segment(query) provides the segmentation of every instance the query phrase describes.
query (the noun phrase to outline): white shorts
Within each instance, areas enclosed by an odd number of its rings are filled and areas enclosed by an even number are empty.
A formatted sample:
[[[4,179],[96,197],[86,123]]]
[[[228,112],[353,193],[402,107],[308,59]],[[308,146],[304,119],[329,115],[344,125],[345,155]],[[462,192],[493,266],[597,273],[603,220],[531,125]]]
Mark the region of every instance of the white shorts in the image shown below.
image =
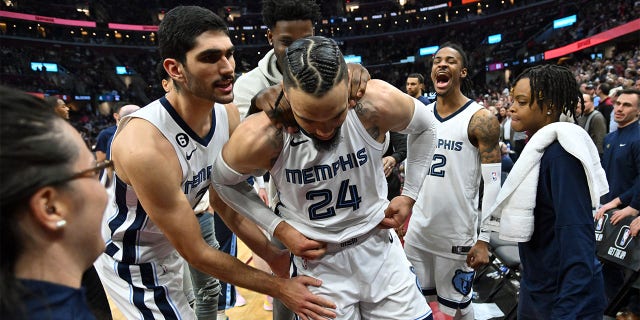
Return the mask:
[[[376,228],[371,233],[366,239],[359,241],[343,241],[342,249],[332,253],[328,253],[318,260],[308,260],[295,256],[293,260],[294,264],[294,275],[306,275],[323,280],[322,286],[318,287],[308,286],[309,290],[313,293],[333,301],[337,305],[336,318],[345,320],[372,319],[406,320],[413,319],[432,319],[431,310],[421,293],[416,276],[402,249],[400,241],[395,232]]]
[[[94,265],[107,292],[118,308],[122,312],[126,319],[196,319],[195,313],[190,307],[183,290],[183,275],[184,261],[176,251],[165,258],[154,262],[132,265],[118,262],[105,253],[101,254]]]
[[[473,310],[471,306],[472,287],[475,271],[466,265],[466,260],[446,258],[418,248],[406,242],[404,249],[408,259],[414,265],[416,273],[422,286],[422,292],[432,302],[437,295],[437,299],[440,311],[454,317],[457,309],[461,310],[462,316]]]

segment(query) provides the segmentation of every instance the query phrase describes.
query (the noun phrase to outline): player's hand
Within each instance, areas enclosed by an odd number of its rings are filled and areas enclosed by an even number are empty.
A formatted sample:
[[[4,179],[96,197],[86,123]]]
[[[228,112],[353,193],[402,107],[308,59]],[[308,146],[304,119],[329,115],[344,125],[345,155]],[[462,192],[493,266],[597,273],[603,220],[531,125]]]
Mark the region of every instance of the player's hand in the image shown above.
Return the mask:
[[[323,242],[313,240],[308,238],[301,233],[286,222],[282,221],[277,225],[274,231],[274,235],[296,256],[310,260],[314,260],[323,256],[327,250],[327,244]]]
[[[313,294],[308,290],[307,286],[314,286],[318,287],[323,284],[320,280],[306,276],[298,276],[293,278],[282,281],[279,296],[275,296],[281,301],[291,310],[302,319],[307,320],[317,319],[336,318],[336,313],[331,310],[337,308],[334,303],[326,299]]]
[[[478,240],[474,246],[470,250],[467,254],[466,262],[468,266],[472,268],[477,270],[477,268],[481,267],[489,263],[489,244],[483,241]]]
[[[403,226],[405,221],[410,214],[414,204],[416,201],[406,196],[401,195],[392,199],[384,213],[385,213],[385,217],[378,226],[385,229],[393,228],[395,229]]]
[[[265,188],[259,188],[258,190],[258,194],[260,198],[266,205],[267,206],[269,206],[269,200],[268,195]]]
[[[636,217],[630,224],[630,229],[631,235],[635,237],[638,236],[640,229],[640,217]]]
[[[362,98],[366,90],[367,83],[371,78],[371,77],[367,69],[362,66],[362,65],[354,63],[348,63],[347,66],[349,75],[350,83],[349,106],[354,107],[359,99]]]
[[[598,209],[596,214],[594,218],[594,220],[598,220],[603,217],[604,213],[609,210],[617,208],[620,203],[620,200],[621,199],[617,198],[603,205]]]
[[[629,206],[625,207],[625,208],[618,210],[614,212],[610,219],[612,225],[615,225],[623,219],[628,216],[637,216],[639,211]]]
[[[273,85],[275,86],[268,87],[260,91],[251,101],[250,111],[253,110],[262,110],[268,115],[273,125],[279,128],[284,128],[287,132],[292,133],[299,131],[299,128],[296,122],[287,99],[283,96],[283,89],[282,85]]]
[[[388,177],[393,171],[394,166],[395,168],[396,162],[396,161],[394,157],[390,156],[387,156],[382,158],[383,167],[384,169],[385,177]]]

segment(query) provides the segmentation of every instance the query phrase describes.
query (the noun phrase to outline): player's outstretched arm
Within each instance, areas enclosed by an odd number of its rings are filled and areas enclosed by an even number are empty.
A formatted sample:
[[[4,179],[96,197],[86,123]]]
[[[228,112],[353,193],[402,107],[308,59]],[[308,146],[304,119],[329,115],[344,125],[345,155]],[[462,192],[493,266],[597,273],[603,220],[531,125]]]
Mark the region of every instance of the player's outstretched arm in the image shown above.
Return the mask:
[[[373,124],[365,124],[365,126],[376,128],[381,132],[392,131],[408,134],[407,139],[407,157],[406,178],[401,197],[393,198],[385,213],[385,217],[380,226],[387,228],[396,228],[401,226],[409,215],[428,172],[436,143],[436,120],[432,110],[425,108],[423,104],[382,80],[370,80],[368,93],[359,104],[362,108],[358,115],[367,115],[366,119],[370,119]],[[360,111],[356,105],[356,111]]]
[[[478,147],[481,163],[481,168],[484,190],[482,202],[481,221],[481,230],[477,241],[467,255],[467,264],[474,269],[483,266],[489,262],[489,250],[490,230],[483,226],[490,220],[490,210],[495,202],[501,186],[501,155],[499,143],[500,127],[496,117],[489,111],[485,109],[481,109],[474,114],[470,121],[468,132],[470,140]]]

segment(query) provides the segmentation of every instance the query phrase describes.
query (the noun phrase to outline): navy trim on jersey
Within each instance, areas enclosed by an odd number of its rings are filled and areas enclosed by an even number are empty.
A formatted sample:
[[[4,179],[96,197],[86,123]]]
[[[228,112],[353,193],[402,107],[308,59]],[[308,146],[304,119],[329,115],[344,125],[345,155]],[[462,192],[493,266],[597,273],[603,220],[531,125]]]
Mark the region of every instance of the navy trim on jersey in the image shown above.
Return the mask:
[[[180,116],[175,110],[170,103],[165,97],[158,99],[162,105],[173,119],[191,139],[206,147],[207,147],[213,136],[216,128],[215,108],[211,109],[211,120],[212,122],[210,130],[206,136],[202,138],[195,133],[189,126]]]
[[[151,263],[144,263],[139,265],[140,269],[140,273],[142,282],[147,289],[153,290],[154,301],[160,312],[161,312],[165,319],[178,319],[179,317],[169,300],[168,294],[165,287],[157,285],[156,280],[156,271]]]
[[[129,285],[130,289],[131,301],[141,313],[143,319],[154,319],[153,314],[149,308],[145,305],[144,300],[144,290],[136,287],[131,284],[132,282],[131,274],[129,269],[129,265],[116,262],[116,271],[119,277],[126,281]]]
[[[440,116],[437,111],[436,106],[437,102],[435,103],[434,104],[434,115],[439,122],[444,122],[454,117],[458,114],[464,111],[473,101],[474,100],[469,100],[469,101],[462,106],[462,107],[452,114],[444,118],[440,117]]]
[[[423,296],[432,296],[437,295],[437,291],[436,288],[432,288],[430,289],[421,289]]]
[[[116,174],[115,179],[115,195],[117,210],[116,214],[109,220],[108,224],[110,232],[110,236],[112,237],[118,228],[122,226],[126,221],[127,216],[128,212],[128,208],[126,204],[126,197],[127,185]],[[114,243],[110,241],[106,248],[105,253],[112,257],[120,250]]]
[[[148,216],[139,201],[137,201],[135,218],[133,222],[124,232],[122,239],[122,258],[118,260],[125,263],[132,264],[137,263],[138,233],[148,219]],[[108,223],[112,237],[116,230],[125,224],[128,212],[128,208],[126,202],[127,185],[116,176],[116,185],[115,198],[118,209],[118,214]],[[113,257],[116,252],[118,251],[116,246],[112,243],[109,243],[105,252]]]
[[[439,296],[438,295],[437,300],[440,304],[441,304],[452,309],[464,309],[470,305],[471,303],[471,299],[466,302],[459,303],[453,301],[447,300]]]

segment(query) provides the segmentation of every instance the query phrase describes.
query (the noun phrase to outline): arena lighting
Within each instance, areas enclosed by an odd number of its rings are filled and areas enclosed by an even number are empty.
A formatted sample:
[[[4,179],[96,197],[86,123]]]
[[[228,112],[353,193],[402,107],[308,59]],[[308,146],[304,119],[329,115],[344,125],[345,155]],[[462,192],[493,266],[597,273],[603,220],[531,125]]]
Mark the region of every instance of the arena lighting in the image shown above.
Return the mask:
[[[420,48],[419,51],[420,56],[424,56],[434,54],[439,48],[439,46],[430,46],[428,47]]]
[[[547,60],[557,58],[568,54],[586,49],[622,36],[630,33],[640,31],[640,18],[606,31],[559,48],[546,51],[544,54],[544,59]]]
[[[32,62],[31,61],[30,66],[33,71],[39,71],[54,72],[58,72],[58,66],[56,63],[36,62]]]
[[[502,34],[496,34],[488,36],[488,43],[491,44],[496,44],[501,42],[502,40]]]
[[[554,20],[553,24],[553,28],[556,29],[557,29],[573,25],[576,21],[577,19],[576,15],[573,15],[566,17],[555,20]]]
[[[152,25],[136,25],[128,24],[112,23],[108,23],[108,28],[111,29],[127,30],[132,31],[158,31],[158,26]]]
[[[361,64],[362,62],[362,58],[361,56],[353,55],[345,55],[344,58],[346,63],[356,63]]]
[[[12,18],[15,19],[31,21],[54,24],[84,27],[96,28],[96,22],[77,20],[63,19],[51,17],[35,15],[19,13],[0,10],[0,17]]]
[[[133,74],[133,72],[125,66],[117,66],[115,67],[116,71],[116,74],[119,75],[128,75]]]

